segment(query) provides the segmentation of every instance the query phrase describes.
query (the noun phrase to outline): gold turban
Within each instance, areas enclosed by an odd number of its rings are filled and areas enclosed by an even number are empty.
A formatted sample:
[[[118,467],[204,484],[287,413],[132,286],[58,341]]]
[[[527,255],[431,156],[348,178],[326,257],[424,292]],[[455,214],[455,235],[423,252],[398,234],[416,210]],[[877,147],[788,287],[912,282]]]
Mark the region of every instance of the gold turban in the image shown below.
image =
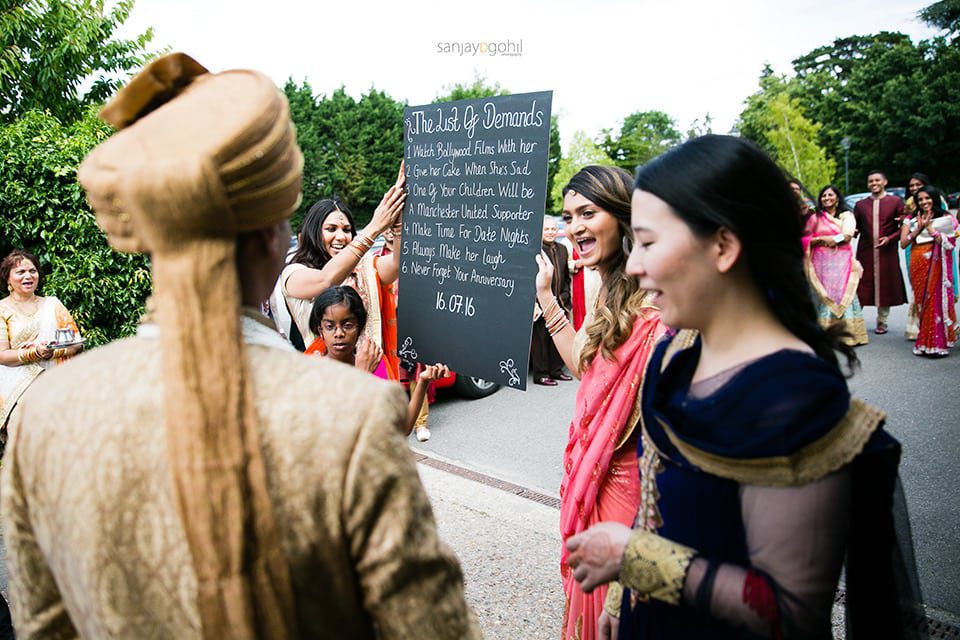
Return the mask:
[[[241,333],[240,316],[241,296],[235,261],[237,234],[273,226],[289,217],[299,204],[303,162],[286,100],[266,75],[241,69],[213,75],[185,54],[171,54],[155,60],[129,82],[101,112],[101,118],[122,129],[91,152],[79,169],[79,179],[112,247],[122,251],[151,253],[156,311],[163,351],[166,440],[176,500],[198,581],[198,605],[205,638],[293,638],[297,632],[290,577],[271,503]]]

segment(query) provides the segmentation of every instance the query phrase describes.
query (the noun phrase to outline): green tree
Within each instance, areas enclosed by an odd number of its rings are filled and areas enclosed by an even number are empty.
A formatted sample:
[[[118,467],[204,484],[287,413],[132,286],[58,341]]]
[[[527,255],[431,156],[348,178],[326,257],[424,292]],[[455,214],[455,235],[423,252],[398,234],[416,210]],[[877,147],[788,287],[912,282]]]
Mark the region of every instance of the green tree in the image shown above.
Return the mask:
[[[610,129],[606,129],[601,132],[598,145],[617,165],[632,173],[640,166],[681,142],[682,138],[675,120],[662,111],[638,111],[627,116],[616,134]]]
[[[770,65],[766,64],[761,72],[758,91],[748,97],[745,102],[745,108],[741,113],[734,127],[736,132],[741,136],[752,141],[769,153],[773,152],[765,134],[768,124],[766,116],[769,111],[769,103],[772,98],[787,90],[787,79],[783,76],[777,76]]]
[[[755,142],[769,154],[787,173],[801,181],[813,191],[833,181],[836,173],[836,163],[819,144],[819,135],[822,125],[807,118],[798,99],[790,96],[791,84],[785,77],[775,75],[767,65],[760,77],[760,90],[749,97],[737,125],[740,135]]]
[[[495,96],[501,96],[510,95],[511,92],[504,88],[497,82],[489,84],[485,77],[476,74],[471,84],[457,83],[445,86],[441,94],[438,94],[433,102],[444,102],[468,99],[476,99]]]
[[[135,0],[121,0],[107,13],[102,0],[7,0],[0,7],[0,120],[9,122],[33,109],[48,110],[62,122],[67,123],[81,116],[86,105],[103,103],[117,89],[127,72],[141,67],[149,57],[146,48],[153,36],[152,28],[132,39],[117,39],[114,34],[129,15]]]
[[[403,153],[403,126],[402,119],[404,104],[395,100],[385,93],[372,88],[357,101],[341,87],[328,96],[315,96],[309,84],[298,85],[289,79],[283,89],[291,106],[291,117],[297,127],[299,143],[304,154],[303,203],[294,218],[294,224],[299,224],[309,207],[322,198],[338,196],[350,207],[359,223],[364,224],[369,220],[385,191],[393,184]]]
[[[551,193],[552,199],[559,204],[554,211],[559,211],[562,207],[562,189],[579,170],[588,165],[599,165],[612,166],[616,164],[583,130],[578,130],[572,135],[570,144],[566,154],[561,157]]]
[[[46,277],[42,293],[56,295],[70,309],[89,344],[94,346],[133,333],[152,283],[146,256],[119,253],[110,249],[91,212],[76,178],[76,169],[87,153],[110,134],[109,128],[94,117],[96,108],[87,108],[77,120],[66,126],[50,114],[33,111],[8,124],[0,124],[0,157],[6,158],[0,165],[0,200],[3,204],[3,233],[0,242],[0,254],[5,255],[13,248],[24,248],[37,255]]]
[[[698,118],[694,119],[690,124],[687,130],[685,138],[686,140],[690,140],[694,138],[713,133],[712,127],[713,119],[709,112],[707,112],[702,119]]]
[[[790,174],[814,191],[834,181],[836,170],[836,162],[826,157],[826,152],[818,145],[818,134],[822,125],[810,121],[804,116],[798,100],[792,99],[784,92],[773,98],[769,103],[769,109],[766,116],[768,124],[765,135],[769,145],[773,150],[773,158]]]
[[[960,35],[960,0],[941,0],[926,7],[918,12],[918,17],[929,25],[936,28],[947,31],[949,35],[956,36]]]
[[[510,91],[504,88],[496,81],[491,86],[484,77],[477,75],[471,84],[458,83],[445,87],[442,94],[438,95],[434,101],[442,102],[466,99],[476,99],[488,97],[510,95]],[[550,123],[550,139],[548,151],[547,183],[545,209],[547,213],[558,211],[561,203],[552,197],[554,190],[555,178],[560,165],[562,153],[559,130],[558,119],[557,115],[552,115]]]
[[[940,185],[960,184],[960,141],[954,133],[960,126],[960,47],[952,46],[943,37],[914,43],[904,34],[883,32],[879,34],[838,39],[833,44],[818,48],[794,61],[796,77],[790,84],[791,95],[799,99],[807,116],[823,125],[819,135],[821,145],[838,164],[844,160],[840,142],[846,136],[852,141],[849,156],[851,181],[859,185],[868,170],[877,166],[886,170],[892,184],[904,184],[911,173],[918,170],[928,173]]]

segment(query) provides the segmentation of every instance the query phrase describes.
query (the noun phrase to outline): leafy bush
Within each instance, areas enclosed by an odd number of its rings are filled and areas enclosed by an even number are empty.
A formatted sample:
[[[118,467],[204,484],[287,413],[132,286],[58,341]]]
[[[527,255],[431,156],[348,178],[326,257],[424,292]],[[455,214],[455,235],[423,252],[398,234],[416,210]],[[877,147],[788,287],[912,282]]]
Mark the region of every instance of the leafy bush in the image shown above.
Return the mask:
[[[0,254],[5,255],[14,248],[24,248],[38,256],[45,278],[42,293],[58,296],[73,315],[90,346],[94,346],[133,333],[152,284],[146,256],[123,254],[112,250],[97,225],[76,177],[76,169],[86,154],[110,134],[109,127],[97,120],[93,109],[88,109],[79,120],[67,126],[48,113],[32,111],[12,123],[0,126],[0,211],[3,233],[0,237]]]

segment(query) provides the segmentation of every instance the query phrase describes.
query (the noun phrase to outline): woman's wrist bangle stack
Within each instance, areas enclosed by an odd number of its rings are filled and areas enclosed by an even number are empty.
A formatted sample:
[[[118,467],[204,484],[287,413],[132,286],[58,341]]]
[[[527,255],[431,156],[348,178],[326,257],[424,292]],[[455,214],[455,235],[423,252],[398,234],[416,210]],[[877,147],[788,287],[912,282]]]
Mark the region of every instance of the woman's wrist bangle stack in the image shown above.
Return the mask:
[[[544,312],[544,316],[548,333],[552,337],[556,335],[564,329],[569,323],[563,310],[560,306],[555,296],[552,302]],[[546,314],[555,310],[554,315],[548,319]]]
[[[66,348],[59,348],[52,351],[51,359],[59,360],[66,356]]]
[[[563,322],[549,333],[552,338],[561,332],[569,325],[569,321],[564,317]]]
[[[22,347],[18,352],[18,360],[23,364],[39,362],[42,359],[39,353],[38,347],[33,347],[28,349]]]
[[[543,309],[542,315],[546,320],[546,317],[555,311],[559,309],[559,305],[558,301],[555,296],[548,305]]]
[[[351,251],[358,259],[362,259],[363,255],[373,246],[373,242],[369,237],[359,232],[356,237],[348,245],[348,247]]]

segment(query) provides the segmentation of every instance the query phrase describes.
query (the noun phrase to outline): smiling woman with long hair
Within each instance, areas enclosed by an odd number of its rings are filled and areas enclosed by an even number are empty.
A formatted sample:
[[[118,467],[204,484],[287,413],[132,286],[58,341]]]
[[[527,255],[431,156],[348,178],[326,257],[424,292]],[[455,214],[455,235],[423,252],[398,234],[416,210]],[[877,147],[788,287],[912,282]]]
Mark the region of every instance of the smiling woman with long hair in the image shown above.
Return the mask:
[[[364,335],[383,351],[383,361],[377,372],[378,377],[399,380],[399,360],[396,354],[396,310],[393,296],[388,288],[399,276],[399,220],[405,199],[403,166],[396,181],[384,195],[369,224],[359,233],[349,208],[338,198],[321,199],[308,210],[300,231],[298,248],[281,274],[279,282],[282,299],[307,348],[319,337],[310,328],[309,318],[314,299],[330,287],[345,284],[354,288],[363,300],[369,319]],[[369,252],[377,236],[391,228],[395,231],[390,254],[384,256],[372,256]]]
[[[643,372],[654,345],[665,329],[647,295],[625,271],[627,254],[632,242],[629,228],[631,177],[622,169],[603,166],[587,166],[575,175],[563,190],[563,216],[567,238],[578,250],[583,267],[596,269],[603,279],[596,309],[588,309],[583,326],[575,333],[552,291],[553,264],[544,254],[538,258],[537,297],[548,330],[568,369],[581,379],[563,461],[560,528],[564,540],[601,521],[631,523],[637,510],[640,489],[636,458],[638,394]],[[561,548],[561,572],[566,599],[562,638],[586,640],[596,638],[596,623],[602,611],[606,587],[587,594],[576,584],[567,562],[566,547]]]
[[[915,194],[917,205],[916,214],[904,221],[901,231],[900,246],[905,249],[909,248],[908,260],[909,275],[914,297],[914,307],[918,324],[916,337],[913,350],[916,355],[946,356],[957,340],[953,251],[958,239],[958,222],[942,208],[939,189],[923,185]]]
[[[795,198],[781,170],[756,146],[736,137],[707,135],[688,142],[643,166],[637,174],[632,207],[634,246],[627,268],[654,297],[664,323],[682,330],[656,347],[643,382],[638,456],[642,499],[635,531],[620,523],[604,522],[567,541],[573,575],[587,590],[619,576],[626,591],[619,603],[609,600],[600,625],[605,636],[618,615],[620,638],[667,639],[830,638],[831,608],[845,555],[849,637],[891,637],[899,610],[895,592],[891,589],[893,546],[891,505],[900,445],[882,430],[883,413],[851,397],[837,354],[851,365],[856,360],[839,327],[822,328],[818,322],[803,269],[800,219]]]

